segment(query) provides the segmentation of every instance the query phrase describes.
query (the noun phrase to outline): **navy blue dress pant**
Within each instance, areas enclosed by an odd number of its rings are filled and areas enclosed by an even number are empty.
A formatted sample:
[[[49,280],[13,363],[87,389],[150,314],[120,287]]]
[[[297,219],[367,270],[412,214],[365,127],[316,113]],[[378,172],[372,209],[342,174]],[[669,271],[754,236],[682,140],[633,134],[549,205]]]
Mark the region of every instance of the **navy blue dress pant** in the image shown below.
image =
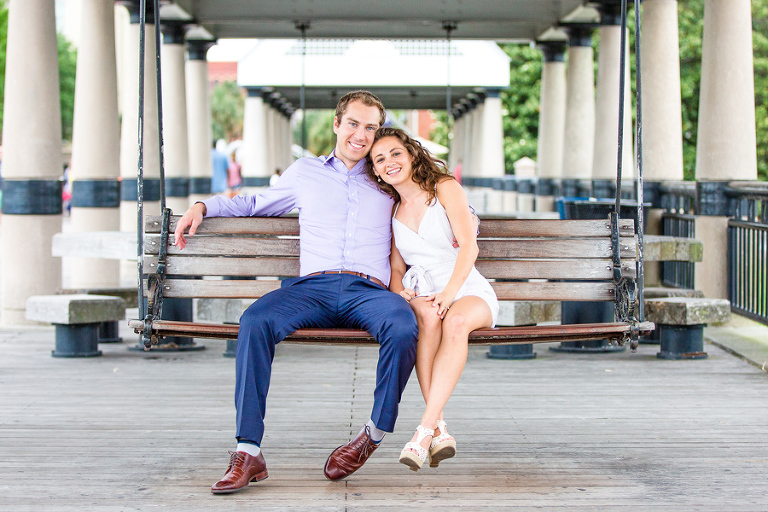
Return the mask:
[[[362,329],[368,331],[380,344],[372,419],[378,429],[393,432],[402,393],[414,366],[418,331],[415,316],[407,302],[401,297],[362,277],[344,274],[325,274],[284,280],[281,288],[262,297],[245,311],[240,320],[237,351],[235,401],[237,413],[237,439],[260,445],[263,437],[266,402],[276,344],[297,329],[315,327],[337,327]]]

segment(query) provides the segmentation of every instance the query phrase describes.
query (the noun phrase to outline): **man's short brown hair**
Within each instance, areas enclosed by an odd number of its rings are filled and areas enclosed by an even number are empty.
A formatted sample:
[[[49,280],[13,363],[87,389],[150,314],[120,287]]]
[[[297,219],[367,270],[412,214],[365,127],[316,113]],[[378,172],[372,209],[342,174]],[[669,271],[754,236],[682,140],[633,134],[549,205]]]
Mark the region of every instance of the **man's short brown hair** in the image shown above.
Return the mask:
[[[383,126],[386,119],[386,112],[384,106],[377,96],[367,91],[361,90],[350,92],[341,97],[337,105],[335,114],[337,122],[341,122],[342,117],[346,112],[348,104],[354,101],[360,101],[366,106],[378,108],[380,113],[380,127]]]

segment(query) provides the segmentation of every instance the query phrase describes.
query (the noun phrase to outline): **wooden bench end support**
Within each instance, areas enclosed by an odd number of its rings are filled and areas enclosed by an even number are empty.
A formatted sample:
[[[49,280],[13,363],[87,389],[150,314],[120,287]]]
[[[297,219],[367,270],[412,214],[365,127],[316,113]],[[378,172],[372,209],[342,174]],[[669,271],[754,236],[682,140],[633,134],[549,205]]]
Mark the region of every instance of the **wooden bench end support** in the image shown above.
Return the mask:
[[[659,331],[660,347],[657,357],[661,359],[706,359],[708,354],[704,351],[703,340],[703,329],[706,324],[727,322],[730,317],[730,302],[725,299],[672,297],[648,300],[645,302],[646,316],[648,320],[656,323]]]
[[[47,296],[33,296],[27,299],[26,314],[27,319],[49,323],[55,325],[55,348],[52,352],[52,357],[91,357],[103,355],[98,349],[99,336],[104,324],[122,320],[125,316],[125,302],[122,298],[96,295],[51,295]]]

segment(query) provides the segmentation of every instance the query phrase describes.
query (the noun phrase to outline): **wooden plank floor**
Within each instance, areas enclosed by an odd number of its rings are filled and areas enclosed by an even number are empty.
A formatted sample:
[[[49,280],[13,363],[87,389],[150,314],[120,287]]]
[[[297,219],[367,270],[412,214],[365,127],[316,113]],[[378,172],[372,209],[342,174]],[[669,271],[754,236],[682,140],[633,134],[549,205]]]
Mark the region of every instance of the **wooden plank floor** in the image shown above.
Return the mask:
[[[466,370],[445,413],[460,450],[456,458],[413,474],[396,457],[418,422],[423,407],[414,375],[406,391],[397,428],[361,471],[342,482],[328,482],[321,473],[328,452],[351,437],[369,416],[377,353],[375,348],[280,346],[275,362],[264,449],[271,477],[233,496],[213,496],[208,488],[223,474],[233,442],[234,360],[222,358],[223,342],[207,341],[205,352],[156,355],[128,352],[124,345],[101,345],[105,357],[71,360],[51,358],[52,330],[0,331],[0,511],[257,510],[261,511],[542,510],[767,511],[768,501],[768,375],[709,344],[707,361],[658,361],[655,346],[641,346],[637,354],[562,355],[537,346],[538,359],[525,361],[488,360],[483,347],[472,348]]]

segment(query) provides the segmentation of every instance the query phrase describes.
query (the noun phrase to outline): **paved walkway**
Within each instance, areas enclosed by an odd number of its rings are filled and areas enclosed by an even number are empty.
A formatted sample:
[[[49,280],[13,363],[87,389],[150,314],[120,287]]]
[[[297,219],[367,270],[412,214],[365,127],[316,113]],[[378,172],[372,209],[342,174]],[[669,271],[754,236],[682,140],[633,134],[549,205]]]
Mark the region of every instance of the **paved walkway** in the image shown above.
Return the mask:
[[[183,354],[148,354],[126,351],[134,342],[101,346],[104,357],[72,360],[51,358],[52,329],[0,330],[0,511],[234,510],[247,508],[260,511],[483,510],[639,510],[768,511],[768,374],[714,345],[705,345],[710,358],[698,361],[663,361],[656,358],[657,346],[642,345],[637,353],[582,355],[556,353],[538,345],[538,359],[523,361],[488,360],[482,347],[472,348],[467,368],[445,413],[459,444],[459,454],[439,467],[414,473],[397,463],[397,455],[418,422],[422,406],[415,377],[406,391],[397,428],[361,471],[343,482],[327,482],[321,471],[328,453],[355,433],[369,415],[377,353],[375,349],[279,345],[275,363],[264,447],[271,478],[233,496],[211,496],[209,488],[223,473],[233,441],[234,360],[222,357],[224,342],[205,341],[206,351]],[[709,336],[742,328],[735,326],[707,330]]]

